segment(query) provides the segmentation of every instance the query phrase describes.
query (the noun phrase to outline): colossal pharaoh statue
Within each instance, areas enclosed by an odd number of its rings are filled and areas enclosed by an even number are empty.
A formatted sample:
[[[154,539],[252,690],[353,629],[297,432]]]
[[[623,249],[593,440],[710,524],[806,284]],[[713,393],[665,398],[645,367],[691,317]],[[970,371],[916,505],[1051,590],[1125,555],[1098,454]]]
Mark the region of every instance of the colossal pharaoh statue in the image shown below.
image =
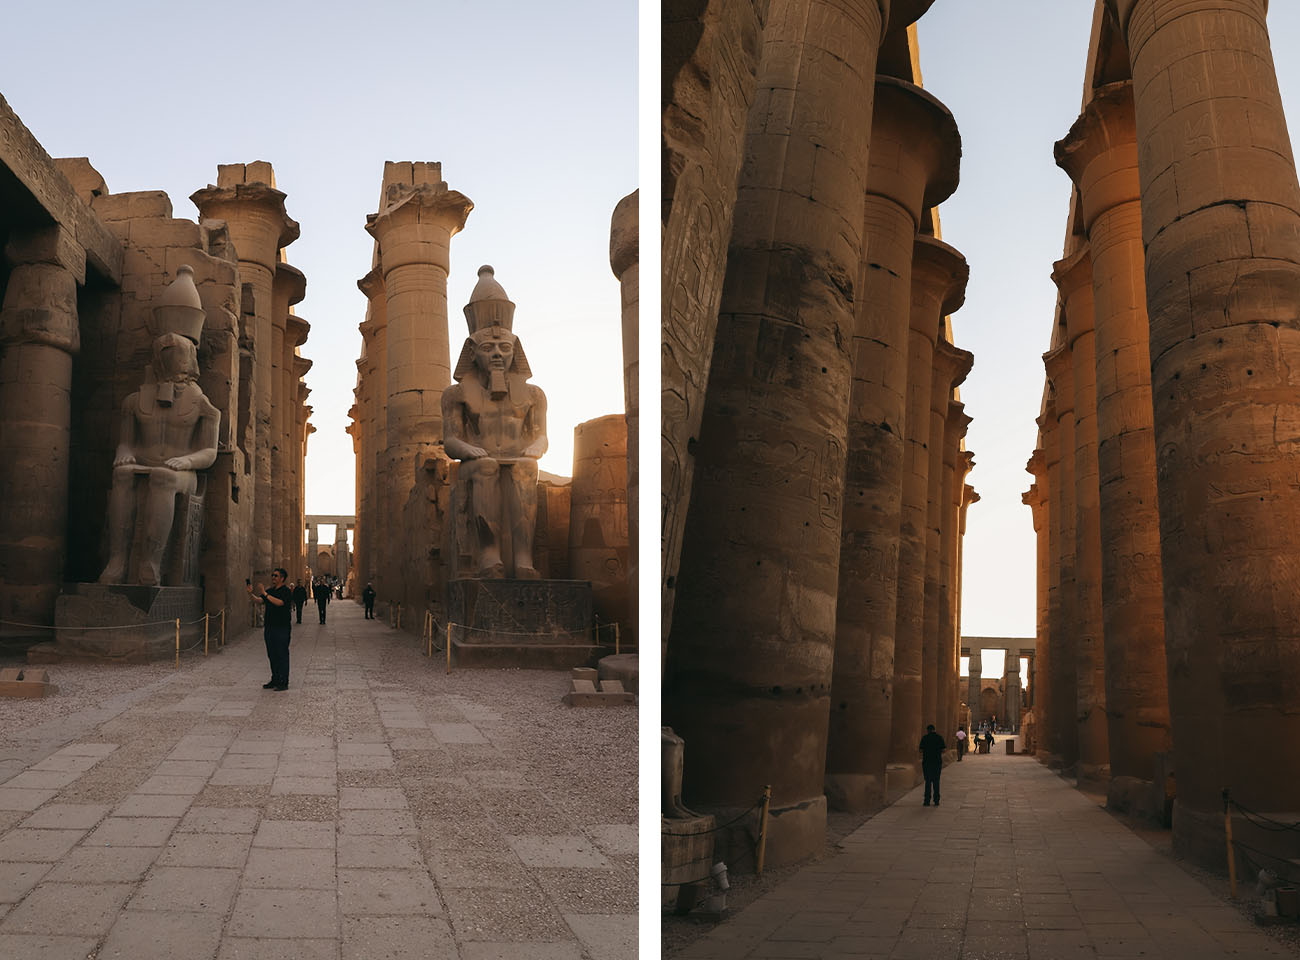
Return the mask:
[[[518,339],[511,331],[515,307],[495,278],[491,266],[483,266],[469,303],[464,310],[470,330],[452,376],[457,382],[442,393],[441,404],[446,455],[461,462],[452,493],[457,502],[468,505],[470,544],[460,546],[460,553],[468,553],[479,578],[538,579],[532,556],[537,508],[537,460],[547,449],[545,396],[541,389],[526,382],[532,374]]]
[[[110,558],[98,582],[161,585],[163,580],[162,562],[172,534],[178,496],[187,502],[198,490],[198,471],[210,467],[216,460],[220,415],[196,382],[198,376],[197,347],[205,316],[190,266],[180,266],[175,280],[164,292],[161,303],[154,311],[152,366],[139,390],[125,398],[120,439],[114,461],[113,482],[108,509]],[[181,542],[176,548],[184,551],[197,544]],[[195,538],[189,530],[180,539]]]

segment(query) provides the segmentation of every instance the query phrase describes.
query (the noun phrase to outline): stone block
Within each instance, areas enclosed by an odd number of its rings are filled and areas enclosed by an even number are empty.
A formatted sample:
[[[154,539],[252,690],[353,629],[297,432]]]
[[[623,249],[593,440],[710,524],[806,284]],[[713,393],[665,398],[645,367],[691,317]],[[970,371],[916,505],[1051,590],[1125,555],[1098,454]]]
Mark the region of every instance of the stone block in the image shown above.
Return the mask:
[[[617,680],[621,682],[624,689],[632,693],[637,693],[639,689],[639,658],[637,654],[617,654],[601,658],[597,668],[600,680]]]
[[[589,664],[602,650],[591,641],[592,604],[590,583],[570,580],[457,579],[448,584],[447,616],[453,624],[453,648],[457,667],[485,666],[560,669]]]
[[[59,688],[51,684],[47,671],[18,668],[0,669],[0,697],[38,698],[56,692]]]
[[[171,202],[165,191],[137,191],[115,194],[105,194],[94,198],[91,208],[101,221],[106,223],[141,218],[158,218],[171,219],[173,214]]]
[[[578,679],[575,678],[571,683],[571,692],[581,694],[592,693],[596,693],[596,687],[590,680]]]
[[[571,671],[571,675],[574,680],[583,680],[588,681],[593,684],[599,679],[598,668],[580,667],[576,667]]]
[[[126,662],[142,662],[176,656],[176,619],[181,621],[181,647],[186,648],[202,641],[202,606],[203,591],[197,587],[162,587],[81,583],[65,585],[63,594],[57,597],[55,607],[56,638],[54,644],[29,650],[29,663],[43,663],[76,660],[116,659]]]

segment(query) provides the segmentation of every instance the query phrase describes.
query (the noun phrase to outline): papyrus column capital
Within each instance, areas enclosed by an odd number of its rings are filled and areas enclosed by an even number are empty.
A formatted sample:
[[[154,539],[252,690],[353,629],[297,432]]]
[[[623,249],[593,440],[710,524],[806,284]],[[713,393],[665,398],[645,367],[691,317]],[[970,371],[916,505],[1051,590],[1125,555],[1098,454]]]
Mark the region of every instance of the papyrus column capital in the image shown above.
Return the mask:
[[[880,75],[875,82],[875,108],[872,119],[872,143],[866,192],[888,198],[907,211],[918,224],[922,208],[936,206],[955,192],[959,179],[961,152],[960,134],[952,114],[936,97],[921,87],[896,78]]]
[[[199,208],[201,218],[225,220],[239,260],[257,264],[274,275],[279,265],[278,251],[296,240],[300,233],[299,224],[288,216],[285,207],[286,194],[264,182],[247,182],[220,186],[210,185],[195,192],[189,199]],[[219,166],[219,174],[226,169]]]
[[[448,269],[450,239],[463,228],[473,207],[472,201],[458,191],[450,190],[444,181],[439,183],[393,184],[388,187],[385,206],[377,213],[367,217],[366,230],[380,243],[383,275],[387,275],[402,266],[432,264]]]
[[[1053,264],[1052,279],[1061,295],[1067,330],[1067,340],[1071,346],[1084,334],[1094,330],[1093,266],[1090,248],[1086,245],[1072,255]]]
[[[911,329],[926,336],[933,344],[942,339],[939,327],[943,317],[955,312],[963,305],[969,274],[969,266],[963,255],[949,244],[930,236],[918,235],[913,245],[912,274],[912,295],[914,304],[921,299],[937,302],[937,315],[930,316],[931,311],[920,311],[913,309],[911,316]]]

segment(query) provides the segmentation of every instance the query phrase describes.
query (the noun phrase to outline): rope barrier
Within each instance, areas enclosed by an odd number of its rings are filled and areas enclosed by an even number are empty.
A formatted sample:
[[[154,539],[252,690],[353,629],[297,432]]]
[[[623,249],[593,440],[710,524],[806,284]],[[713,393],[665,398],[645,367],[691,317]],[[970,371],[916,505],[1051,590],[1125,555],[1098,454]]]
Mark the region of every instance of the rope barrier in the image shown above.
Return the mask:
[[[1295,831],[1300,832],[1300,822],[1288,823],[1279,821],[1245,807],[1229,796],[1228,800],[1229,804],[1242,814],[1243,818],[1262,829],[1277,832]]]

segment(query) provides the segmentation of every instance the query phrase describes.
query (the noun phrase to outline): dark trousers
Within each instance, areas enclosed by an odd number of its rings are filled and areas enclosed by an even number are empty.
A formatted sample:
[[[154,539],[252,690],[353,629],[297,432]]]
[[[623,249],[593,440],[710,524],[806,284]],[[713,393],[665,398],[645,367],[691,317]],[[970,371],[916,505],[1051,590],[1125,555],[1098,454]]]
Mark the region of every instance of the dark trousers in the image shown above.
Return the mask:
[[[365,618],[374,619],[374,602],[372,601],[365,604]]]
[[[327,599],[322,599],[317,602],[320,621],[322,624],[326,622],[326,608],[328,601]]]
[[[960,763],[966,751],[966,740],[960,738],[957,742],[957,758]]]
[[[923,761],[922,766],[924,781],[924,802],[928,804],[932,802],[937,806],[940,801],[940,778],[942,767],[942,760],[935,762]]]
[[[266,626],[264,630],[264,636],[271,673],[271,679],[273,683],[287,686],[290,666],[289,651],[291,633],[289,627],[274,627]]]
[[[295,602],[296,614],[296,622],[301,625],[302,619],[302,614],[305,602]]]

